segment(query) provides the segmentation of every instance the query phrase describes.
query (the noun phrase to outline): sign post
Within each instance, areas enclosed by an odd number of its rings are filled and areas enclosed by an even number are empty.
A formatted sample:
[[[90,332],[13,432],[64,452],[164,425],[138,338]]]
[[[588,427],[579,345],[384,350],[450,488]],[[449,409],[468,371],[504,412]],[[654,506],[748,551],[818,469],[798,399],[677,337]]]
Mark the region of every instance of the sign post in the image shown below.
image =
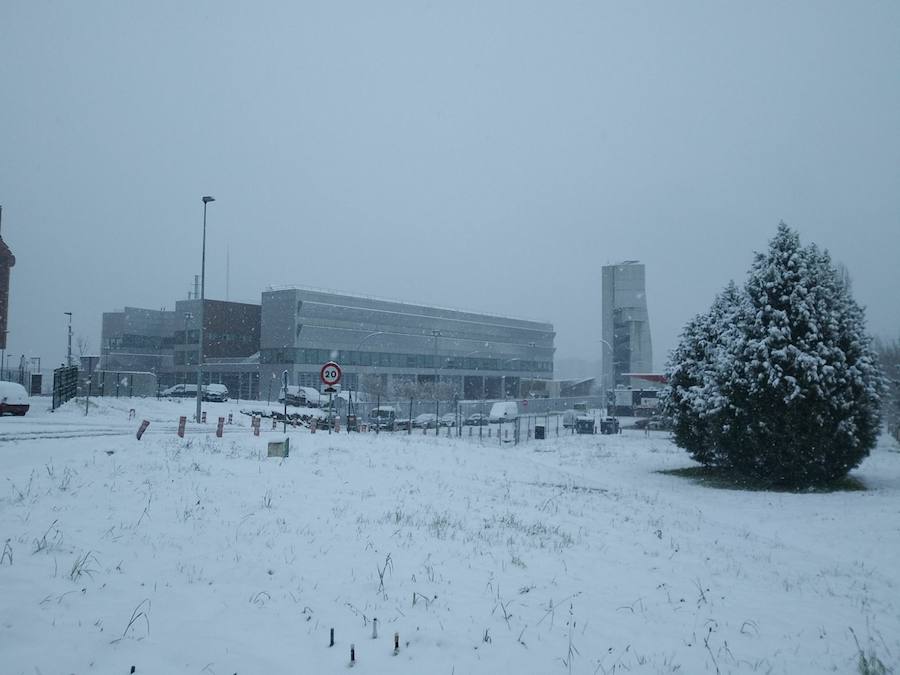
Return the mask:
[[[337,391],[336,386],[340,381],[342,376],[342,369],[335,361],[329,361],[322,366],[320,370],[320,380],[326,385],[323,391],[329,394],[329,435],[332,431],[333,421],[333,394]]]
[[[288,394],[288,380],[289,374],[287,369],[285,369],[282,374],[283,393],[284,399],[284,411],[283,428],[283,432],[286,433],[287,408]]]

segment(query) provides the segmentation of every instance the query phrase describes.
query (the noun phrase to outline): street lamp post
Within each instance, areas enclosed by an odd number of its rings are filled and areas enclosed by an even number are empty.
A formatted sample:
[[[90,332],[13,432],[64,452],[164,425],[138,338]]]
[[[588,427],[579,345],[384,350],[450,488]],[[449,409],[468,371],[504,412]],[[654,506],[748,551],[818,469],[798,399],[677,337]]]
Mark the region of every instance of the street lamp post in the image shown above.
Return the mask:
[[[440,422],[439,413],[438,382],[438,338],[441,334],[441,330],[432,330],[432,334],[434,338],[434,359],[433,363],[434,369],[434,381],[435,413],[436,417],[435,422],[435,435],[439,436],[439,420]]]
[[[614,369],[615,365],[614,357],[614,350],[611,344],[604,339],[600,338],[599,342],[606,346],[610,351],[610,375],[612,380],[613,388],[616,386],[614,381],[615,375]],[[606,373],[606,369],[604,366],[602,376],[602,399],[605,407],[609,408]]]
[[[72,363],[72,312],[64,312],[64,314],[68,316],[68,337],[67,360],[67,366],[71,367]]]
[[[184,315],[184,356],[183,354],[185,371],[184,370],[183,384],[187,385],[187,377],[189,361],[188,356],[188,322],[193,319],[193,314],[190,312],[185,312]]]
[[[202,196],[203,208],[203,228],[202,251],[201,276],[201,291],[199,321],[199,334],[198,355],[197,378],[196,407],[196,422],[200,424],[201,416],[202,397],[203,357],[203,348],[205,313],[204,300],[205,302],[205,255],[206,233],[207,209],[207,204],[216,200],[210,196]]]

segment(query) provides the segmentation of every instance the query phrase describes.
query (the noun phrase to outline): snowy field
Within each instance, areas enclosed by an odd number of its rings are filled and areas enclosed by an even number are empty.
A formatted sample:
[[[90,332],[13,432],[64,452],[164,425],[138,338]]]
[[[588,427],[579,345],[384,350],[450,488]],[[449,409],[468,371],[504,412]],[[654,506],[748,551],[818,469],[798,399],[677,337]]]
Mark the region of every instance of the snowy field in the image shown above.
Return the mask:
[[[333,434],[290,431],[291,457],[266,459],[266,443],[284,436],[266,429],[255,439],[243,415],[217,440],[213,423],[176,437],[177,416],[193,411],[192,402],[105,400],[90,413],[74,402],[52,415],[39,398],[27,418],[0,418],[0,547],[0,672],[13,674],[126,673],[238,675],[346,672],[354,643],[357,670],[374,673],[856,673],[860,647],[894,669],[900,661],[900,450],[887,436],[853,475],[868,487],[867,491],[809,494],[718,490],[658,471],[693,465],[661,432],[627,431],[619,436],[566,436],[514,445],[412,434]],[[211,419],[243,405],[206,404]],[[143,417],[152,421],[140,442],[133,434]]]

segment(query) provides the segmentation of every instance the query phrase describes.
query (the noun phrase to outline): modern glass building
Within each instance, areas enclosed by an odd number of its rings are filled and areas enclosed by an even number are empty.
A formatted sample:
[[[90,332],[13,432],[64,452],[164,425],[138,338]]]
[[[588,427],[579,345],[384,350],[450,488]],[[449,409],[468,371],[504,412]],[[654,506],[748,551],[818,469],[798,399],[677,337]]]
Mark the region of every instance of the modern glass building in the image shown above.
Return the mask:
[[[320,387],[319,372],[323,364],[331,359],[343,366],[343,388],[398,397],[437,391],[438,397],[463,399],[519,397],[520,379],[552,379],[555,333],[550,323],[399,302],[300,287],[282,287],[263,291],[261,305],[260,362],[260,386],[271,380],[280,384],[283,371],[288,370],[290,384]]]
[[[637,261],[625,261],[620,263],[602,267],[602,385],[605,391],[611,391],[619,385],[629,387],[630,379],[625,373],[652,373],[652,346],[645,286],[645,266]]]

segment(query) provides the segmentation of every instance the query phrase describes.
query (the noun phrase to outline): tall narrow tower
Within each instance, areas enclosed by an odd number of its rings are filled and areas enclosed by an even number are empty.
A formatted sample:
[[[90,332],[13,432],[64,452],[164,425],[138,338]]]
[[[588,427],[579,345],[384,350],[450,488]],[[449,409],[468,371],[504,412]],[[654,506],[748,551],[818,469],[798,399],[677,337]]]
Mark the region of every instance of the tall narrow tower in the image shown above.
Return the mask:
[[[6,346],[8,326],[8,310],[9,290],[10,270],[15,264],[15,257],[0,235],[0,349],[6,350]],[[0,227],[2,227],[2,206],[0,206]]]
[[[602,267],[602,313],[603,357],[602,384],[605,391],[610,391],[618,385],[628,385],[627,379],[621,374],[631,372],[652,373],[652,347],[645,288],[645,266],[637,261],[624,261],[617,264]]]

